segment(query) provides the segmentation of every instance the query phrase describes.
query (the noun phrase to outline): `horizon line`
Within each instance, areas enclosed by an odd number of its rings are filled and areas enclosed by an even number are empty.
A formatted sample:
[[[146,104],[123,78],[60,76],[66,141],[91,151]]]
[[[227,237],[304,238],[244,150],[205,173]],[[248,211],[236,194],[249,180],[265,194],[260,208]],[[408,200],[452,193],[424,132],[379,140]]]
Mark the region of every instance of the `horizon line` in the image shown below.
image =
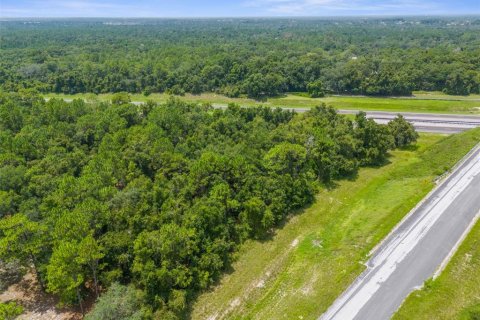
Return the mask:
[[[476,13],[448,13],[426,14],[365,14],[359,15],[355,14],[349,15],[322,15],[310,16],[302,15],[284,16],[280,15],[262,16],[0,16],[0,19],[79,19],[216,19],[220,18],[225,19],[272,19],[293,18],[297,19],[328,18],[356,18],[387,17],[391,18],[396,17],[400,18],[405,17],[480,17],[480,12]]]

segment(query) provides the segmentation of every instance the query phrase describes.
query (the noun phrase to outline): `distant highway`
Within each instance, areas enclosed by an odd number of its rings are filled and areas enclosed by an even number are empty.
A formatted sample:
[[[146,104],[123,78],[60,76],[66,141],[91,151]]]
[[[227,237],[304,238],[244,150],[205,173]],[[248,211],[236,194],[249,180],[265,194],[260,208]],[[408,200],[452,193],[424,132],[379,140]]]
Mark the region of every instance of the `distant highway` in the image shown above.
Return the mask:
[[[399,112],[369,111],[366,111],[367,117],[373,119],[378,123],[385,124],[394,119],[399,114],[403,115],[406,119],[408,121],[413,124],[416,130],[420,132],[441,133],[448,134],[459,133],[473,128],[480,127],[480,115],[435,114],[421,113]],[[357,114],[360,110],[338,110],[339,114],[352,115]],[[312,108],[283,108],[281,109],[295,111],[301,113],[309,111]],[[214,104],[214,108],[226,108],[226,105],[218,104]]]
[[[367,117],[374,119],[378,123],[386,124],[399,114],[402,114],[406,120],[413,124],[417,131],[423,132],[442,133],[459,133],[473,128],[480,127],[480,116],[468,115],[438,114],[413,113],[397,112],[367,111]],[[344,114],[355,114],[359,111],[351,110],[339,110],[339,113]]]
[[[335,302],[325,314],[321,316],[318,320],[385,320],[390,318],[410,293],[423,285],[424,281],[433,276],[438,275],[480,216],[480,147],[476,147],[456,168],[453,173],[421,202],[374,251],[370,259],[367,263],[367,268],[357,279]]]
[[[420,132],[441,133],[449,134],[462,132],[473,128],[480,127],[480,116],[470,115],[444,114],[437,114],[419,113],[372,111],[366,111],[367,117],[373,119],[378,123],[385,124],[394,119],[399,114],[403,115],[407,121],[413,124],[416,130]],[[339,114],[352,115],[357,114],[360,110],[338,110]],[[294,110],[298,112],[305,112],[311,109],[309,108],[286,108],[289,110]]]
[[[396,117],[398,114],[402,114],[406,119],[408,121],[413,124],[416,130],[420,132],[424,132],[450,134],[459,133],[473,128],[480,127],[480,115],[435,114],[421,113],[399,112],[366,111],[367,117],[373,119],[378,123],[385,124]],[[283,108],[281,109],[295,111],[301,113],[309,111],[311,108]],[[338,110],[339,113],[349,115],[357,114],[360,110]],[[221,109],[227,108],[227,104],[213,104],[213,107]],[[143,102],[134,101],[133,104],[138,105],[143,104]],[[71,99],[65,99],[65,101],[70,102],[73,100]]]

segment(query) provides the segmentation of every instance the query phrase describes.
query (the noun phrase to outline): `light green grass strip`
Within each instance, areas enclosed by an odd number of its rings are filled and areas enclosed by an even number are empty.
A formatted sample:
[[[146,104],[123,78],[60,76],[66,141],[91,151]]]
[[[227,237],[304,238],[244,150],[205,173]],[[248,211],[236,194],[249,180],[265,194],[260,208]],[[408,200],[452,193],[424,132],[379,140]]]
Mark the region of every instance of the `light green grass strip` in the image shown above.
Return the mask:
[[[298,95],[289,94],[278,98],[270,98],[264,101],[257,101],[246,98],[229,98],[224,96],[211,93],[199,95],[192,95],[188,94],[179,98],[185,101],[226,105],[229,103],[235,103],[245,106],[251,106],[262,105],[274,107],[305,108],[313,107],[323,103],[341,109],[389,111],[398,112],[452,113],[475,114],[480,114],[480,96],[456,97],[458,96],[447,96],[440,93],[422,93],[410,98],[384,98],[362,97],[334,96],[314,99]],[[51,98],[55,97],[65,99],[85,99],[91,101],[107,101],[111,99],[112,94],[102,94],[100,95],[88,94],[64,95],[62,94],[47,94],[46,97]],[[147,97],[140,94],[131,95],[132,101],[144,102],[150,100],[157,102],[165,102],[169,96],[162,94],[153,94]]]

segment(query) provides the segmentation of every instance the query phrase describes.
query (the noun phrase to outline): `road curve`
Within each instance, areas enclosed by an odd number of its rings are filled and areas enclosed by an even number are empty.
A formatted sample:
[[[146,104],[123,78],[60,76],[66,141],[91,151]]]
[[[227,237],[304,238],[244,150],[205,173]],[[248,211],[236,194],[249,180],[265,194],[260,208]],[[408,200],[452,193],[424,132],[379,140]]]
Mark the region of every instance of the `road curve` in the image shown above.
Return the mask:
[[[423,285],[424,281],[439,273],[474,224],[480,216],[480,147],[476,146],[464,159],[445,180],[432,191],[390,234],[374,251],[370,259],[367,263],[367,268],[318,320],[382,320],[389,319],[400,306],[409,293]]]

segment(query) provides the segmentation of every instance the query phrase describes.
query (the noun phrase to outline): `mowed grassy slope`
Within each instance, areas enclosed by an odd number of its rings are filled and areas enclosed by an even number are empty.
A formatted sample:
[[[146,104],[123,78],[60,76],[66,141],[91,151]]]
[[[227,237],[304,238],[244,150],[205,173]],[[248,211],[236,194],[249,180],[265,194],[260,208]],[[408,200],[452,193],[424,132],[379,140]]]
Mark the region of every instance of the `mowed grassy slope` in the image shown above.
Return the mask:
[[[325,103],[339,109],[370,110],[400,112],[448,113],[480,113],[480,101],[474,100],[452,100],[430,99],[408,98],[388,98],[366,97],[348,97],[334,96],[323,98],[314,99],[300,96],[289,95],[281,98],[270,99],[271,104],[275,106],[280,106],[282,105],[300,107],[311,107],[321,103]]]
[[[389,164],[379,168],[366,168],[361,170],[357,178],[351,181],[342,181],[333,189],[320,191],[315,204],[296,215],[269,240],[263,242],[251,241],[243,245],[230,273],[224,276],[216,287],[198,298],[192,310],[192,319],[315,319],[325,311],[335,299],[364,269],[362,262],[366,261],[369,252],[434,186],[436,178],[450,168],[480,140],[480,129],[454,136],[422,135],[416,149],[393,151]]]
[[[459,249],[445,270],[436,280],[427,282],[426,286],[422,290],[414,292],[409,296],[401,308],[393,318],[395,320],[426,319],[447,320],[460,319],[464,320],[479,319],[472,317],[471,313],[474,310],[480,314],[480,221],[474,228]]]
[[[339,109],[368,110],[378,110],[400,112],[453,113],[463,113],[480,114],[480,96],[470,96],[464,97],[444,95],[440,93],[418,93],[412,97],[396,98],[391,98],[336,96],[332,96],[314,99],[300,95],[289,94],[281,97],[271,98],[261,102],[246,98],[229,98],[224,96],[211,93],[195,95],[188,94],[179,98],[183,100],[194,102],[209,103],[220,105],[225,105],[229,103],[237,103],[243,106],[255,106],[260,104],[268,106],[277,107],[305,108],[312,107],[325,103]],[[45,96],[50,98],[55,97],[66,99],[110,100],[113,94],[103,94],[99,95],[87,94],[68,95],[58,94],[49,94]],[[153,94],[147,97],[141,94],[133,94],[132,101],[144,102],[148,100],[152,100],[158,102],[163,102],[167,100],[169,96],[164,94]]]

